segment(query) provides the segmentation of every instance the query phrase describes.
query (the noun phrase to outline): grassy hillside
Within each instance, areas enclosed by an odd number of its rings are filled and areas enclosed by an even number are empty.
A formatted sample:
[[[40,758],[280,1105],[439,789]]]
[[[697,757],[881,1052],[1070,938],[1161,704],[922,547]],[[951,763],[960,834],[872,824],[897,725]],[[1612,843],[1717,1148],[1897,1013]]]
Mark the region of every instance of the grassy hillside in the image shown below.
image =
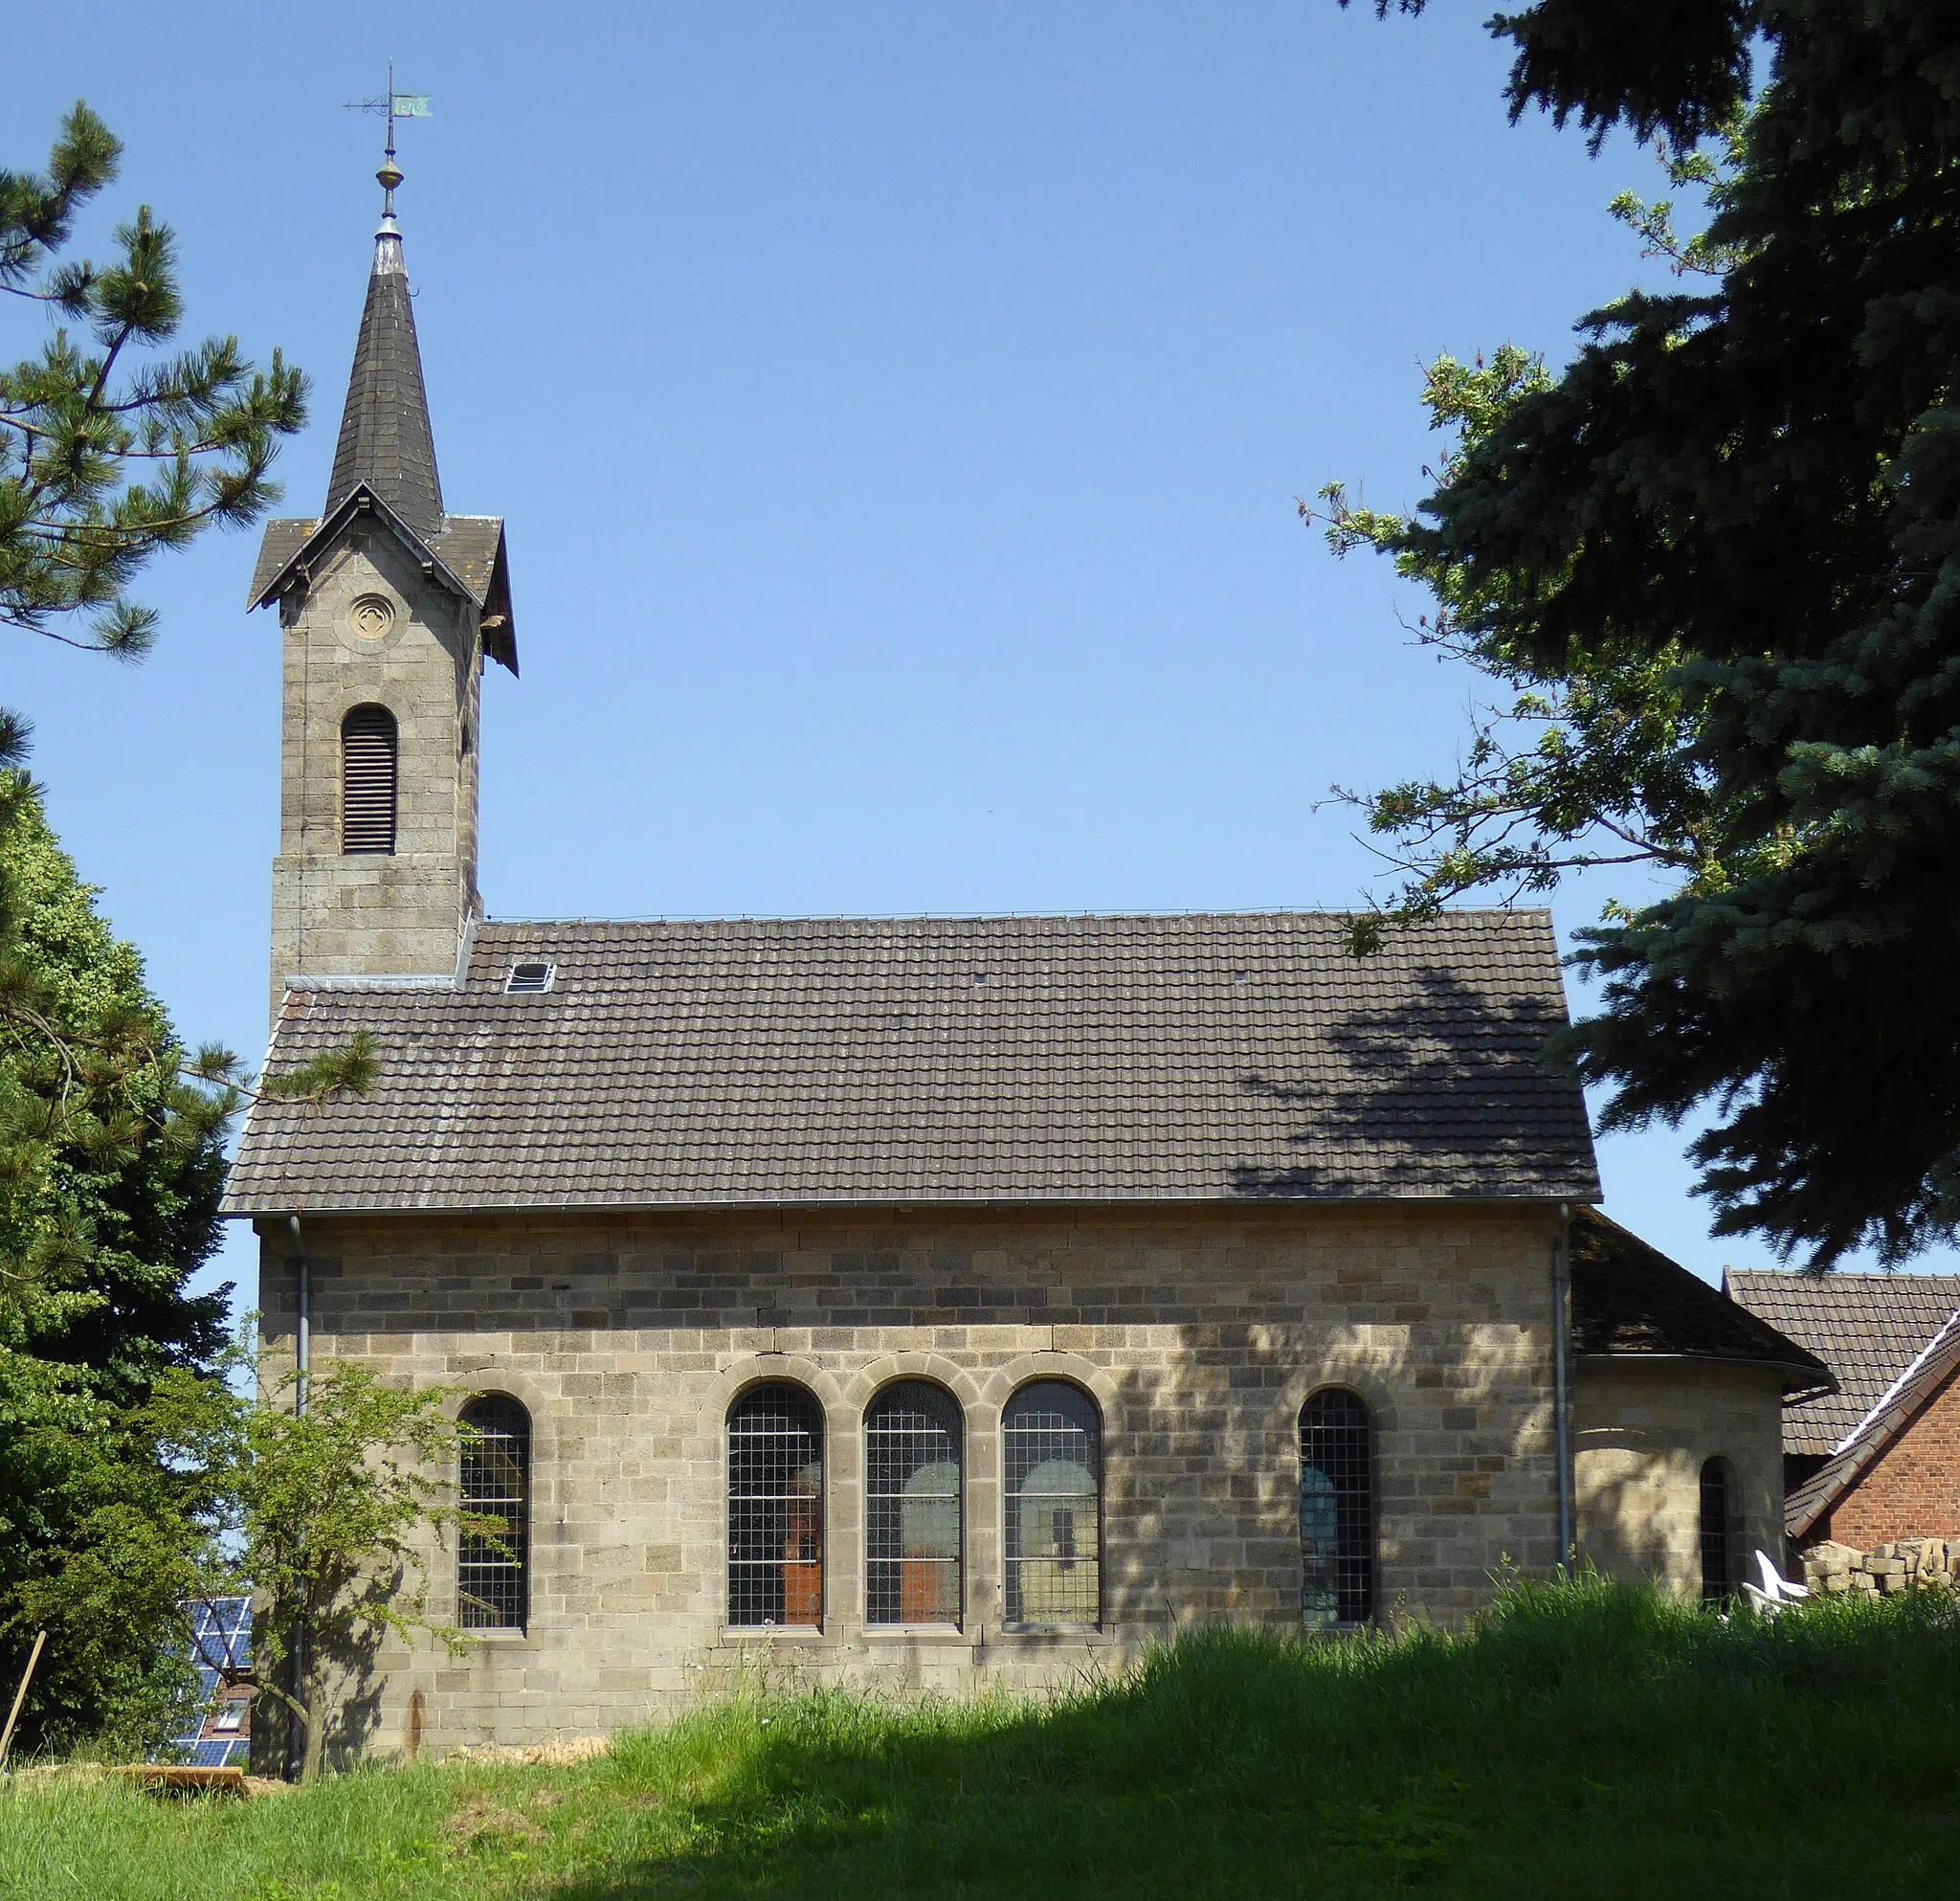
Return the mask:
[[[1796,1619],[1718,1621],[1622,1587],[1518,1590],[1474,1633],[1312,1646],[1215,1631],[1190,1636],[1127,1676],[1043,1706],[996,1701],[903,1709],[834,1696],[746,1699],[668,1729],[623,1737],[609,1756],[566,1769],[468,1766],[366,1771],[302,1793],[245,1802],[172,1804],[97,1781],[39,1779],[0,1796],[0,1895],[117,1901],[349,1901],[353,1897],[849,1896],[1150,1897],[1378,1895],[1415,1890],[1464,1897],[1811,1896],[1840,1881],[1902,1896],[1946,1892],[1960,1860],[1960,1607],[1949,1599],[1828,1604]]]

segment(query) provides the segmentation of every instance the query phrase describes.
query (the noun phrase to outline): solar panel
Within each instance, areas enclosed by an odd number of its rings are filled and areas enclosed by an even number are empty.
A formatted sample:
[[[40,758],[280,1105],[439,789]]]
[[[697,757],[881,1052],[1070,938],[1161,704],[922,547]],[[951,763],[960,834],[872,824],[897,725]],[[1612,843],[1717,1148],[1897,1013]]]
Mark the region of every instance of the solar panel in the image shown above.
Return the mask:
[[[211,1599],[189,1607],[189,1657],[199,1685],[196,1721],[170,1740],[168,1756],[198,1767],[246,1767],[250,1756],[250,1691],[241,1688],[225,1689],[222,1672],[246,1668],[250,1666],[252,1615],[250,1598],[239,1596]]]

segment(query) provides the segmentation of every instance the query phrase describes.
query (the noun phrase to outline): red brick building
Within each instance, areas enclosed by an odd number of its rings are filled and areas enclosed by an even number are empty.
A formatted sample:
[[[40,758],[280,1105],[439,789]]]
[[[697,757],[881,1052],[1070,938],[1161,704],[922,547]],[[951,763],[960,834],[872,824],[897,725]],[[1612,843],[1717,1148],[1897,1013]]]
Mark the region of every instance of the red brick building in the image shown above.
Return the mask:
[[[1909,1537],[1960,1537],[1960,1277],[1850,1275],[1819,1279],[1784,1273],[1736,1272],[1726,1277],[1726,1291],[1824,1359],[1838,1378],[1840,1393],[1793,1405],[1786,1415],[1787,1531],[1793,1544],[1805,1547],[1828,1540],[1863,1551]]]

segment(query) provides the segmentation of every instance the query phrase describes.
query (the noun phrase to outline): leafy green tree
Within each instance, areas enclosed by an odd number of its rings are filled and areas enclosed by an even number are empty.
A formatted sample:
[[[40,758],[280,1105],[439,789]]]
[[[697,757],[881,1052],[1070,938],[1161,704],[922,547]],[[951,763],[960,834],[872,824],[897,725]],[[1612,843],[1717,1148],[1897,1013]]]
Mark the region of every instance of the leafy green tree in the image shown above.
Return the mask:
[[[145,1408],[161,1382],[203,1384],[220,1401],[227,1287],[193,1296],[188,1284],[216,1246],[225,1128],[254,1088],[236,1059],[219,1047],[185,1052],[128,944],[116,939],[47,826],[34,790],[20,772],[0,770],[0,1677],[10,1678],[43,1623],[53,1632],[23,1737],[26,1746],[69,1746],[94,1733],[115,1742],[156,1731],[181,1686],[182,1604],[212,1496],[166,1465],[159,1419]],[[366,1086],[374,1065],[370,1046],[359,1040],[263,1087],[304,1096]]]
[[[0,1660],[17,1661],[46,1614],[41,1588],[81,1549],[102,1550],[113,1528],[133,1550],[144,1512],[162,1512],[143,1535],[171,1540],[177,1508],[141,1436],[118,1422],[168,1370],[208,1370],[222,1345],[226,1290],[192,1296],[188,1284],[214,1248],[228,1093],[185,1079],[170,1024],[145,983],[136,951],[113,936],[47,828],[34,792],[21,773],[0,771]],[[125,1727],[167,1701],[169,1673],[148,1607],[131,1598],[80,1641],[81,1614],[61,1621],[40,1676],[27,1740],[65,1744],[104,1724]],[[138,1635],[136,1647],[100,1671],[83,1666],[115,1646],[114,1629]],[[133,1557],[122,1575],[141,1579],[145,1566]],[[157,1664],[146,1675],[139,1651]]]
[[[24,764],[29,725],[0,708],[0,1672],[22,1656],[38,1623],[54,1633],[29,1716],[29,1745],[153,1733],[184,1678],[171,1647],[214,1503],[166,1457],[148,1403],[162,1387],[212,1393],[227,1290],[192,1298],[187,1283],[214,1247],[224,1128],[254,1088],[243,1065],[223,1048],[186,1051],[144,981],[135,950],[114,939],[49,832]],[[225,337],[170,352],[183,315],[172,235],[145,206],[116,231],[110,263],[62,257],[77,214],[116,177],[122,147],[82,103],[65,117],[44,175],[0,170],[0,287],[47,327],[37,350],[0,373],[0,624],[128,660],[148,650],[156,619],[127,590],[157,551],[184,547],[212,525],[245,526],[278,498],[268,473],[280,440],[304,423],[306,381],[276,353],[262,373]],[[302,1094],[366,1085],[370,1053],[352,1044],[307,1076],[264,1086]]]
[[[304,1734],[301,1779],[312,1781],[322,1767],[337,1686],[360,1675],[381,1639],[431,1633],[454,1653],[464,1648],[463,1634],[429,1612],[428,1551],[459,1517],[449,1499],[465,1429],[449,1417],[450,1388],[411,1391],[387,1384],[359,1363],[336,1362],[309,1376],[304,1406],[242,1400],[224,1390],[183,1388],[184,1449],[231,1503],[243,1553],[235,1567],[221,1563],[207,1583],[255,1594],[252,1670],[245,1680],[293,1715]],[[298,1375],[288,1373],[278,1392],[291,1393]]]
[[[1534,104],[1601,139],[1616,125],[1656,145],[1676,185],[1705,199],[1706,229],[1678,236],[1672,201],[1617,200],[1614,211],[1678,272],[1679,289],[1632,293],[1582,319],[1576,354],[1557,372],[1515,350],[1432,368],[1425,400],[1453,441],[1435,490],[1409,518],[1370,513],[1329,490],[1317,509],[1337,547],[1379,548],[1437,601],[1417,630],[1501,685],[1455,776],[1366,794],[1369,822],[1403,862],[1405,881],[1355,944],[1468,891],[1544,891],[1577,867],[1642,865],[1664,881],[1659,901],[1614,906],[1581,939],[1580,961],[1603,980],[1604,1007],[1567,1041],[1588,1081],[1608,1085],[1607,1127],[1715,1113],[1692,1148],[1721,1232],[1754,1232],[1823,1264],[1866,1242],[1892,1261],[1953,1235],[1960,1219],[1960,1011],[1950,1001],[1960,924],[1960,10],[1943,0],[1548,0],[1491,23],[1518,49],[1507,94],[1513,117]]]

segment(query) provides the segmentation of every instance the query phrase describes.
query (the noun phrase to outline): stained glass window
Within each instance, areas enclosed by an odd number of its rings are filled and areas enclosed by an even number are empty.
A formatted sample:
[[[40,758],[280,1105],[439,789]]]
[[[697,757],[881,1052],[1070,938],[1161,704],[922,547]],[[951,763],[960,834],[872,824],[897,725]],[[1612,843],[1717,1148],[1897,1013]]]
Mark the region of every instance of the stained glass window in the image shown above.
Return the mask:
[[[1005,1465],[1005,1621],[1021,1625],[1094,1625],[1100,1619],[1100,1420],[1093,1399],[1072,1384],[1045,1381],[1022,1387],[1010,1399],[1003,1420]]]
[[[878,1625],[957,1624],[961,1616],[962,1420],[958,1403],[942,1387],[908,1380],[887,1387],[874,1398],[865,1419],[867,1622]]]
[[[458,1537],[458,1621],[464,1628],[523,1629],[528,1621],[528,1558],[531,1427],[528,1414],[520,1402],[506,1396],[495,1395],[473,1398],[459,1415],[465,1435],[460,1459],[459,1507],[466,1519]]]
[[[818,1401],[806,1389],[787,1382],[772,1382],[750,1388],[739,1397],[727,1418],[728,1565],[728,1622],[736,1627],[815,1626],[821,1622],[823,1596],[823,1420]]]
[[[1309,1627],[1325,1628],[1368,1622],[1373,1612],[1375,1568],[1371,1422],[1366,1403],[1350,1392],[1330,1388],[1311,1397],[1301,1414],[1299,1513],[1303,1566],[1303,1620]]]
[[[1730,1476],[1726,1462],[1718,1457],[1705,1461],[1700,1474],[1700,1552],[1702,1577],[1702,1599],[1704,1604],[1718,1606],[1726,1603],[1733,1590],[1735,1544],[1731,1523],[1733,1505]]]

